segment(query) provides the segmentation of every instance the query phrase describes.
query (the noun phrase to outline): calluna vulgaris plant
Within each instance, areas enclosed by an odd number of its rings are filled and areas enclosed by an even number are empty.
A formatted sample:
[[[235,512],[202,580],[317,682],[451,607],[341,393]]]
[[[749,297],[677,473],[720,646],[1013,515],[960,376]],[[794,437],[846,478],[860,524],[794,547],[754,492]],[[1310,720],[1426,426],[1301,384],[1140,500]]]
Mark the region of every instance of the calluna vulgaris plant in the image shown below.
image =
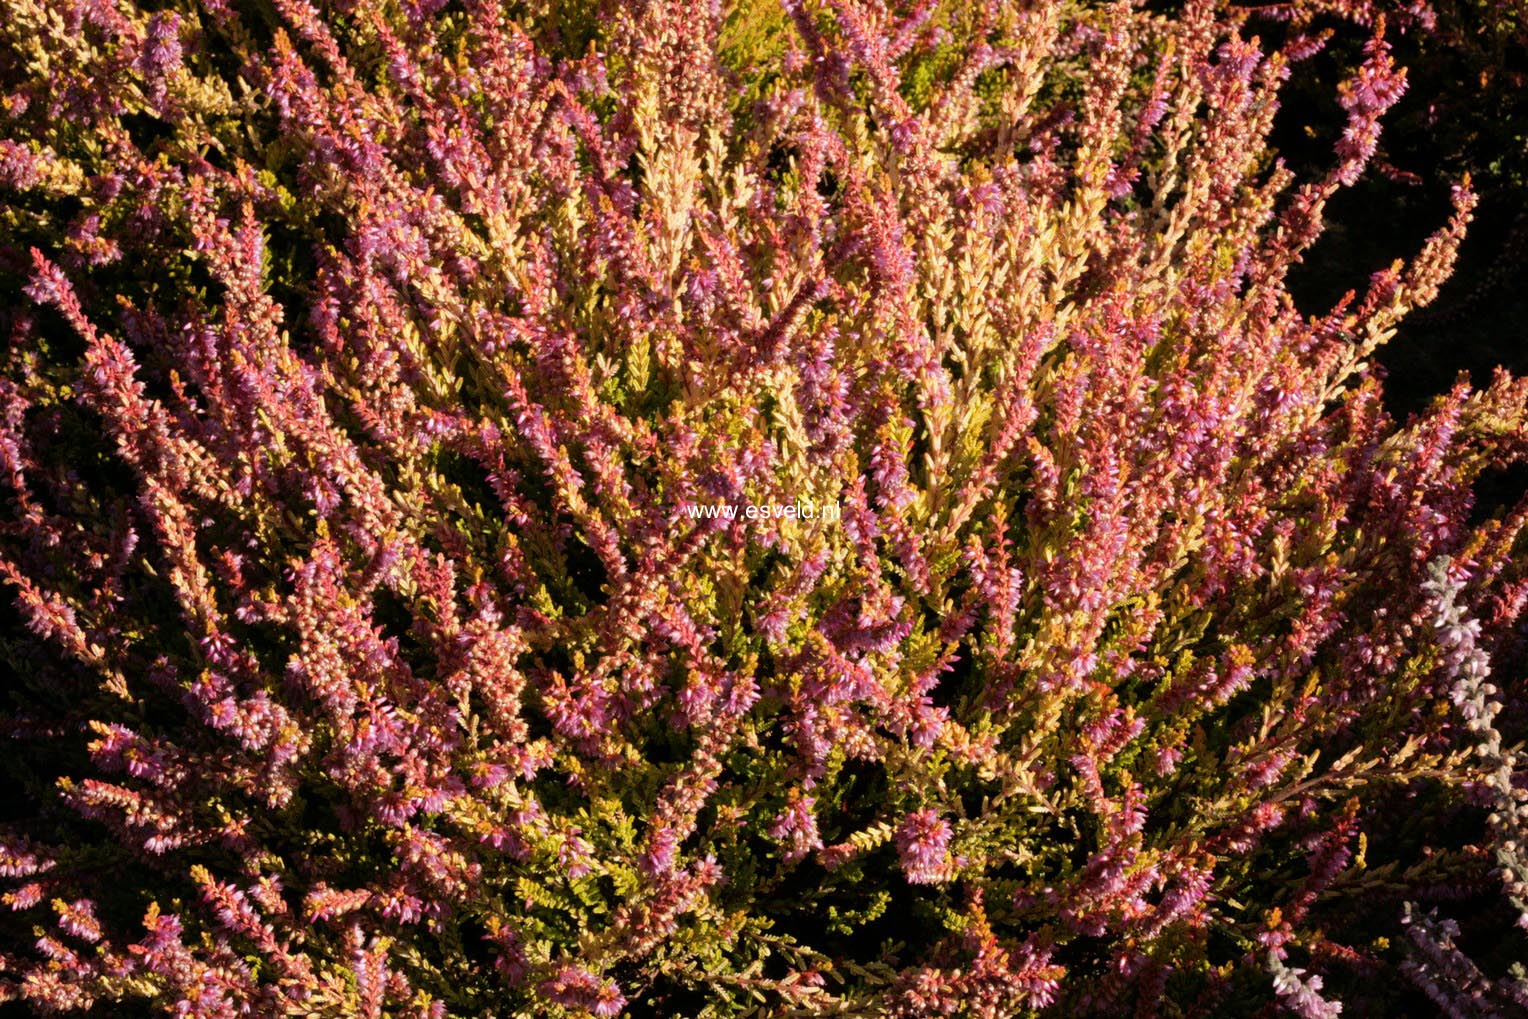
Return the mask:
[[[1453,389],[1404,425],[1386,417],[1370,355],[1446,276],[1473,203],[1466,183],[1427,246],[1330,310],[1302,312],[1284,287],[1338,188],[1357,179],[1405,82],[1377,16],[1361,66],[1336,91],[1348,123],[1324,177],[1296,181],[1268,146],[1282,80],[1323,38],[1295,27],[1263,41],[1232,7],[785,0],[784,5],[460,0],[10,0],[0,27],[0,564],[8,693],[0,995],[22,1011],[127,1016],[1145,1016],[1511,1014],[1525,993],[1506,963],[1523,950],[1522,626],[1526,505],[1476,512],[1474,479],[1528,454],[1528,385],[1508,378]],[[843,514],[706,515],[703,508],[799,501]]]

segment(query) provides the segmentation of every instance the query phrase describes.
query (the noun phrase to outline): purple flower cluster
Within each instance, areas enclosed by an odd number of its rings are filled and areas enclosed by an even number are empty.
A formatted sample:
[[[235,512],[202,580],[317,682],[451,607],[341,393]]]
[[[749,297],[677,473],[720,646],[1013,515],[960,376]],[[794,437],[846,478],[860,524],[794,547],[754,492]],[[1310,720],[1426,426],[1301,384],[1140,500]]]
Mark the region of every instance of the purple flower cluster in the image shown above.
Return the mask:
[[[1320,234],[1332,199],[1378,157],[1380,121],[1408,86],[1370,4],[1300,4],[1263,39],[1235,6],[828,1],[497,4],[489,0],[16,0],[0,25],[0,467],[0,775],[20,805],[0,813],[0,1007],[105,1015],[411,1017],[1219,1015],[1402,1013],[1414,999],[1515,1001],[1518,983],[1456,949],[1454,927],[1408,904],[1474,898],[1482,937],[1522,938],[1522,685],[1509,683],[1528,599],[1528,505],[1477,507],[1476,480],[1528,457],[1528,382],[1461,380],[1409,422],[1390,417],[1371,355],[1446,279],[1475,204],[1467,184],[1423,246],[1326,310],[1297,307],[1286,280]],[[1324,171],[1298,179],[1270,141],[1289,69],[1322,49],[1324,18],[1370,40],[1333,92],[1344,126]],[[704,507],[809,505],[843,512],[721,518]]]

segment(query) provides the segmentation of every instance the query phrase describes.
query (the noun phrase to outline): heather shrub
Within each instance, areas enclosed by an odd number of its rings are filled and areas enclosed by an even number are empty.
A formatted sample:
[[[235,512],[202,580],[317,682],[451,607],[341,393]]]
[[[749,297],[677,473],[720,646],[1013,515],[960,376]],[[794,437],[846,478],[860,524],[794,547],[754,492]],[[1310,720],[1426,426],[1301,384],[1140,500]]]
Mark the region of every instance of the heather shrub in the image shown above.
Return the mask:
[[[1377,22],[1359,64],[1334,90],[1347,124],[1324,171],[1298,179],[1267,145],[1288,68],[1320,46],[1298,31],[1264,44],[1232,9],[1080,5],[557,3],[17,0],[1,27],[0,286],[0,580],[8,593],[5,779],[17,795],[0,832],[0,996],[33,1011],[192,1016],[1383,1015],[1431,1007],[1507,1015],[1522,1003],[1521,698],[1524,503],[1491,517],[1472,512],[1476,479],[1524,457],[1528,386],[1503,374],[1480,390],[1461,381],[1409,422],[1388,418],[1370,360],[1405,314],[1435,296],[1471,214],[1467,182],[1427,243],[1321,314],[1301,313],[1285,286],[1338,189],[1357,180],[1406,81]]]

